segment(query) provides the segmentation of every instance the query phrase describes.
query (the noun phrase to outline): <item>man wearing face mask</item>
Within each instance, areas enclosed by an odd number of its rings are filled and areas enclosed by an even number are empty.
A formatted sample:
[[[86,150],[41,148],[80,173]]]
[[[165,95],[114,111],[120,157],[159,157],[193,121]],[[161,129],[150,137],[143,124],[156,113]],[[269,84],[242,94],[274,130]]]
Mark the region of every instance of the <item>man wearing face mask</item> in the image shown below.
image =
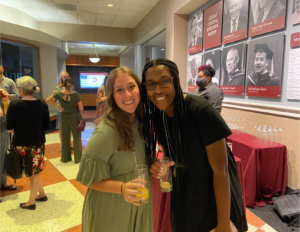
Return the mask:
[[[212,65],[203,65],[198,68],[198,80],[197,78],[196,83],[199,87],[192,93],[195,95],[200,96],[204,98],[220,113],[221,113],[222,107],[222,102],[224,98],[224,96],[222,90],[211,82],[212,78],[215,74],[215,70],[210,66]]]

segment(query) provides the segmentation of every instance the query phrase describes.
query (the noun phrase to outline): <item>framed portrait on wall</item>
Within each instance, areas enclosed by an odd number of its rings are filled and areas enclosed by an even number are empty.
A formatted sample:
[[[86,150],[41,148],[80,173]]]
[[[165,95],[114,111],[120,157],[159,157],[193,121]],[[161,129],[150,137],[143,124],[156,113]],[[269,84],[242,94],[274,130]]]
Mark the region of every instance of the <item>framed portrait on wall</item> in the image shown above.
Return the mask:
[[[292,17],[292,24],[295,25],[300,23],[300,0],[293,0],[293,4]]]
[[[284,44],[285,38],[284,34],[281,33],[274,35],[255,40],[252,40],[248,46],[247,62],[246,87],[246,95],[249,96],[261,97],[280,98],[283,68],[284,52]]]
[[[204,53],[203,58],[203,64],[207,65],[211,65],[215,70],[215,75],[211,80],[214,85],[219,86],[220,86],[220,68],[221,62],[220,64],[221,54],[221,50],[219,49],[217,50],[216,50]]]
[[[189,44],[188,43],[189,50],[189,54],[197,53],[202,51],[203,35],[203,11],[199,11],[189,20],[188,27],[188,38]]]
[[[188,92],[192,93],[193,92],[194,92],[197,87],[198,87],[196,83],[197,78],[198,74],[198,66],[199,68],[202,64],[202,54],[198,53],[199,54],[190,55],[188,58],[187,76],[187,80]]]
[[[222,33],[222,24],[223,4],[223,0],[221,0],[206,8],[204,12],[204,23],[203,44],[203,50],[207,50],[221,45]]]
[[[220,81],[222,90],[225,95],[244,95],[244,87],[246,71],[246,63],[247,43],[241,43],[235,45],[224,48],[222,52],[221,63],[221,77]]]
[[[223,21],[223,44],[226,44],[230,43],[244,39],[246,39],[248,34],[248,14],[249,0],[224,0]]]
[[[250,4],[250,8],[249,31],[249,37],[251,37],[278,30],[285,28],[286,18],[286,12],[287,0],[251,0]]]

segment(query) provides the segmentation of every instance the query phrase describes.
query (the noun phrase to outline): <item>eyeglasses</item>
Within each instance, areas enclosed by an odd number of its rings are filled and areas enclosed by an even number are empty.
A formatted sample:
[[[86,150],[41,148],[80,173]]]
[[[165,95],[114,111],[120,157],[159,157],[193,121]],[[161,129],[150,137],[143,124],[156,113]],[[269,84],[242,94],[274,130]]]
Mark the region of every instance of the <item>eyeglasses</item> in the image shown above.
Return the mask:
[[[158,82],[150,81],[144,83],[144,87],[145,86],[147,90],[154,90],[156,88],[157,84],[162,88],[166,88],[170,87],[171,83],[173,79],[173,76],[172,78],[164,79]]]

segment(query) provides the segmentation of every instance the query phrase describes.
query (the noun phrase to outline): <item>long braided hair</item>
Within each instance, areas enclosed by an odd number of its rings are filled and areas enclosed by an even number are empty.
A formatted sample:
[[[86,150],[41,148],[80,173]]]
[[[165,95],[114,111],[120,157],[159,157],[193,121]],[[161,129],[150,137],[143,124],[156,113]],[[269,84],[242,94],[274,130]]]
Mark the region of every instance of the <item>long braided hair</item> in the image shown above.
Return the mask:
[[[187,166],[187,143],[186,120],[186,107],[182,90],[180,84],[178,67],[175,63],[167,59],[163,58],[158,58],[147,63],[144,68],[142,75],[142,83],[145,83],[145,79],[147,70],[152,67],[155,67],[159,65],[163,65],[167,67],[170,71],[173,77],[173,83],[175,90],[174,106],[173,123],[173,134],[170,134],[170,138],[166,140],[167,144],[165,145],[166,151],[170,154],[172,151],[172,156],[175,162],[175,166],[180,167]],[[166,137],[165,130],[163,122],[163,117],[167,118],[166,117],[165,112],[158,109],[149,99],[147,95],[147,91],[144,85],[142,87],[141,96],[143,104],[143,130],[144,138],[146,142],[145,149],[146,147],[146,159],[148,165],[151,166],[156,159],[156,143],[158,142],[158,138],[162,139]],[[170,147],[170,150],[167,148]]]

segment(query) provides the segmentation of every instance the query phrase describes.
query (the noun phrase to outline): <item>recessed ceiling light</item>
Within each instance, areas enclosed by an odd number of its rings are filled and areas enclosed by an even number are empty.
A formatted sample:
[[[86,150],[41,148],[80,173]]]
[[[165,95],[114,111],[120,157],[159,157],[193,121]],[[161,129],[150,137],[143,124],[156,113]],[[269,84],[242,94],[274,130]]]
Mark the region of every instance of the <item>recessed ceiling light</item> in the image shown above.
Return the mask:
[[[113,7],[113,4],[108,4],[108,7]]]
[[[160,50],[164,50],[166,49],[162,49]]]
[[[74,48],[74,46],[70,46],[70,48]]]

